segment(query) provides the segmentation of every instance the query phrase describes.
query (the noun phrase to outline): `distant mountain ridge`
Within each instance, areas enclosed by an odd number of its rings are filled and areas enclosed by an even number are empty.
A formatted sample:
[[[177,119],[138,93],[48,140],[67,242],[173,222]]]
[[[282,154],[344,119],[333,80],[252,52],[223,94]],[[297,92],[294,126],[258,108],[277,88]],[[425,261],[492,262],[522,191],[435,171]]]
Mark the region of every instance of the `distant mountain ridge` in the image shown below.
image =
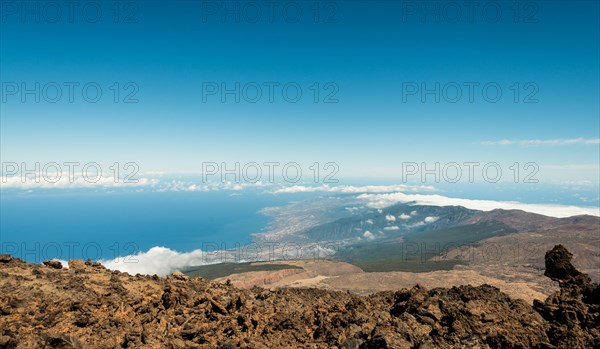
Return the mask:
[[[337,241],[353,239],[361,240],[367,231],[372,234],[374,239],[403,236],[421,232],[441,230],[461,226],[466,226],[483,222],[494,222],[501,223],[515,231],[521,231],[535,229],[551,229],[559,227],[583,225],[587,226],[600,225],[600,217],[582,215],[563,218],[551,217],[519,210],[513,210],[495,209],[491,211],[485,211],[470,209],[460,206],[447,206],[415,205],[409,204],[396,204],[380,210],[364,209],[333,221],[313,226],[291,235],[286,236],[286,240],[293,240],[297,242]]]

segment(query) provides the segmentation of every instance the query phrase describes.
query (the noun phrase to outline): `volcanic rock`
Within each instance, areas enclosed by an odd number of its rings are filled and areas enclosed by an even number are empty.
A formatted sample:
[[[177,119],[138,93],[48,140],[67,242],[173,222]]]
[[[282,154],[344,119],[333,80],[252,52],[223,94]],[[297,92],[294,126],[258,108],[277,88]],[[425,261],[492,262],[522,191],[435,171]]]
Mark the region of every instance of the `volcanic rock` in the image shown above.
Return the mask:
[[[61,262],[60,261],[52,260],[46,260],[48,261],[43,261],[43,264],[52,268],[57,269],[62,269],[63,267]]]
[[[271,291],[257,287],[247,290],[238,289],[233,286],[197,278],[181,279],[177,274],[164,278],[115,272],[87,263],[84,273],[65,269],[51,270],[0,255],[0,348],[328,348],[348,349],[371,348],[597,348],[600,344],[600,289],[587,276],[576,270],[570,262],[571,256],[561,245],[546,254],[547,276],[560,281],[560,290],[543,301],[536,301],[533,307],[521,300],[512,299],[495,287],[487,285],[426,289],[420,286],[362,296],[341,292],[317,289],[279,288]],[[55,268],[60,264],[47,262]],[[69,263],[78,268],[81,263]]]

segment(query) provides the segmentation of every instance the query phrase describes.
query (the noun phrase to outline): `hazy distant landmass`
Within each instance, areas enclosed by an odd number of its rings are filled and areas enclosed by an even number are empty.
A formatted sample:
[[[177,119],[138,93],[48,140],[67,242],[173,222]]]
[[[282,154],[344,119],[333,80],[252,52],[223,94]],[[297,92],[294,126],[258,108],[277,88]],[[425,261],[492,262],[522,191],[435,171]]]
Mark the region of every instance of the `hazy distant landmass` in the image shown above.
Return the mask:
[[[268,263],[250,263],[229,274],[226,267],[219,271],[219,266],[190,268],[185,271],[193,275],[213,276],[223,281],[229,279],[241,288],[257,285],[268,287],[287,287],[308,286],[338,290],[346,290],[362,294],[407,287],[416,282],[432,287],[452,285],[491,283],[515,297],[531,302],[549,295],[557,288],[539,273],[544,267],[544,252],[555,244],[564,244],[575,254],[574,263],[597,281],[600,276],[600,218],[586,215],[563,218],[550,217],[518,210],[505,210],[479,211],[457,206],[434,206],[407,204],[398,204],[382,209],[376,209],[360,206],[351,196],[333,196],[323,200],[311,200],[265,210],[274,220],[267,232],[253,235],[254,240],[305,245],[318,244],[335,248],[334,253],[316,258],[309,253],[300,261],[281,260]],[[287,270],[281,264],[290,266]]]

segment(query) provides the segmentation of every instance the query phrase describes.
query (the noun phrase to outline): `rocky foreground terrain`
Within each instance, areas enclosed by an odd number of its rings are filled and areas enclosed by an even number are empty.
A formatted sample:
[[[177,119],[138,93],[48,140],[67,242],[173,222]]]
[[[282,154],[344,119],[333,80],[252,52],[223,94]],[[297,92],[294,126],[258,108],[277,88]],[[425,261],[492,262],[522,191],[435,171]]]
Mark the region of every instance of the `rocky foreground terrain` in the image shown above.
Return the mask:
[[[343,292],[314,289],[289,288],[268,290],[256,287],[247,290],[239,289],[228,283],[213,282],[176,273],[166,278],[136,275],[111,271],[96,263],[77,261],[69,261],[69,269],[62,269],[60,262],[48,262],[44,265],[32,265],[6,255],[0,255],[0,348],[556,348],[600,348],[600,287],[571,264],[572,255],[559,244],[545,255],[546,276],[559,283],[560,289],[543,302],[535,301],[532,306],[521,300],[512,299],[495,287],[489,285],[426,289],[418,286],[393,292],[389,291],[363,296]]]

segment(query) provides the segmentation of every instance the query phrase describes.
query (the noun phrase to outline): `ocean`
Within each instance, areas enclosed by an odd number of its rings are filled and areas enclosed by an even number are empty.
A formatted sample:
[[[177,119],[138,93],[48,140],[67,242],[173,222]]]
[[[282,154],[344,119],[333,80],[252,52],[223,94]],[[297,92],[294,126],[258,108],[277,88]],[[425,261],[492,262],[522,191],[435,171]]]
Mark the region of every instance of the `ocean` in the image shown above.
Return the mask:
[[[200,249],[214,250],[215,246],[230,248],[251,243],[250,234],[263,231],[268,226],[269,218],[259,212],[262,208],[283,205],[290,201],[291,196],[254,193],[246,191],[239,193],[228,191],[202,192],[124,192],[48,191],[3,193],[0,202],[0,253],[7,253],[33,263],[49,259],[79,259],[106,260],[147,251],[153,247],[160,246],[180,252],[189,252]]]

